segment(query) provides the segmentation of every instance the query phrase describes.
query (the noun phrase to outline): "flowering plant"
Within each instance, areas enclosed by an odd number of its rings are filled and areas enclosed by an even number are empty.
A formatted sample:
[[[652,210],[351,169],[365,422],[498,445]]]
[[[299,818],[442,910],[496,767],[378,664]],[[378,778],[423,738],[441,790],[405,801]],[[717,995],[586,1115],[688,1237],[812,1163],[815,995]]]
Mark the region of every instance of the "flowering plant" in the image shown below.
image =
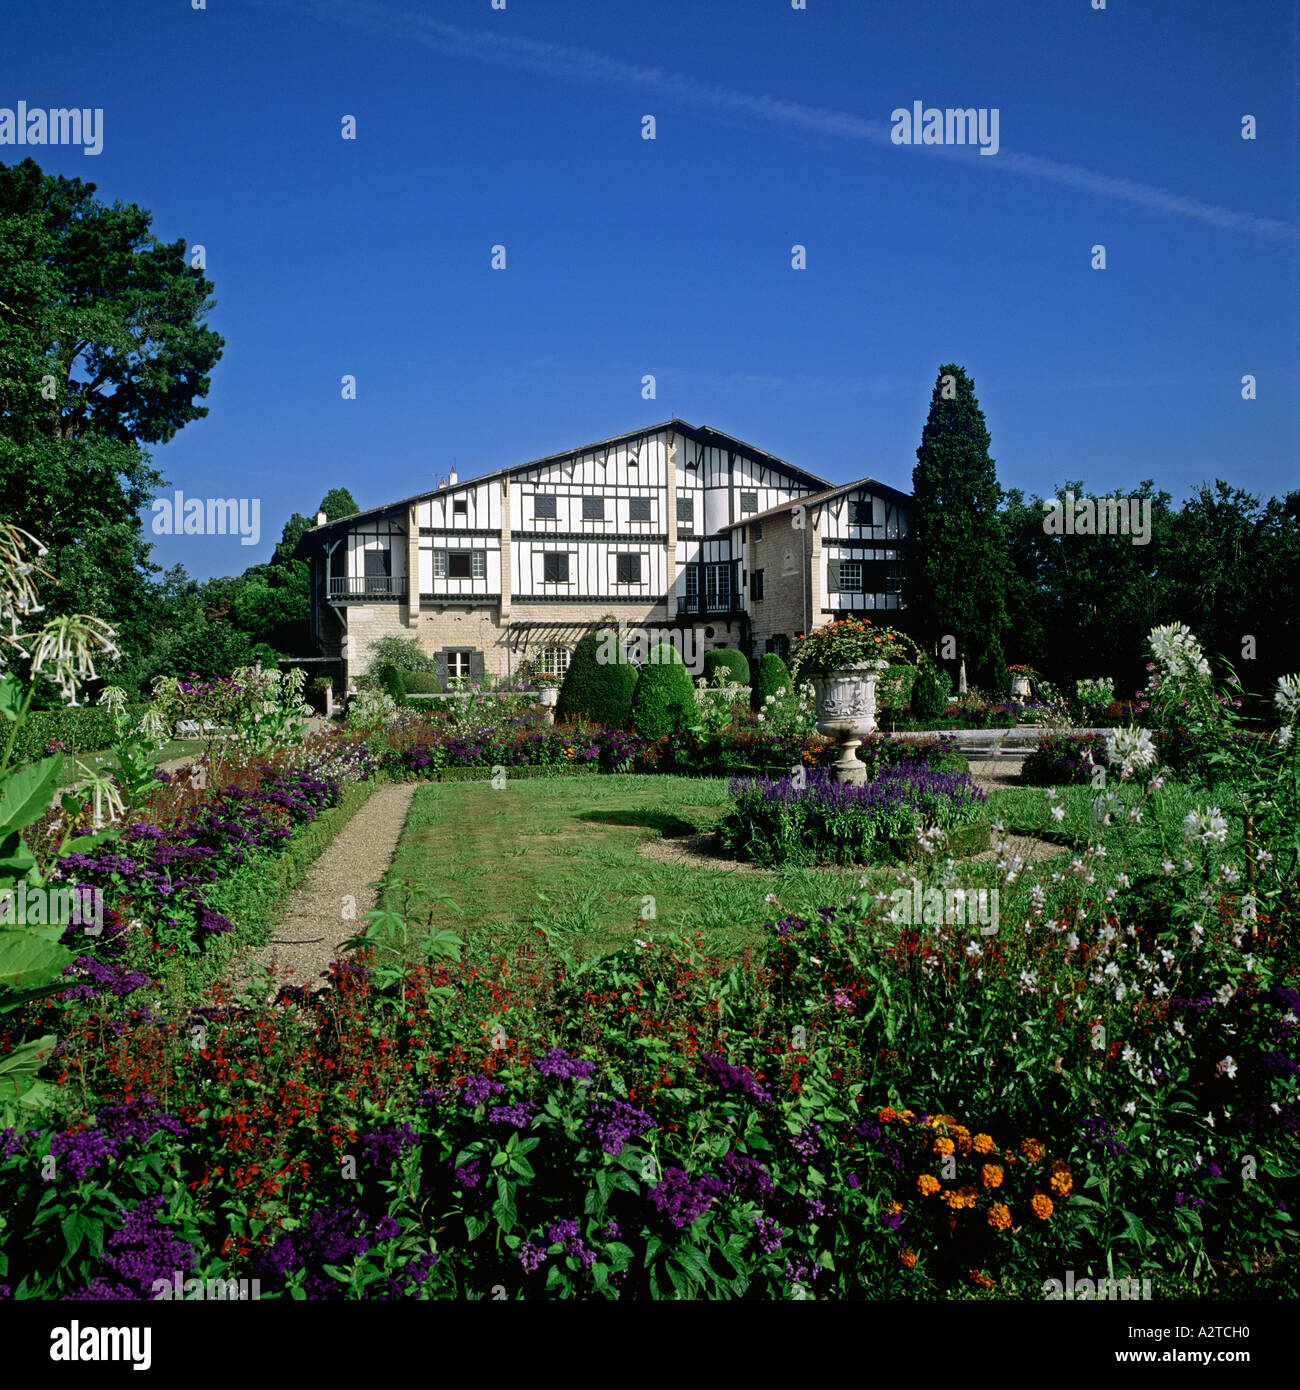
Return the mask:
[[[790,664],[791,676],[797,679],[800,674],[821,674],[868,662],[889,662],[903,657],[907,639],[890,627],[877,627],[869,619],[845,618],[830,623],[798,637]]]

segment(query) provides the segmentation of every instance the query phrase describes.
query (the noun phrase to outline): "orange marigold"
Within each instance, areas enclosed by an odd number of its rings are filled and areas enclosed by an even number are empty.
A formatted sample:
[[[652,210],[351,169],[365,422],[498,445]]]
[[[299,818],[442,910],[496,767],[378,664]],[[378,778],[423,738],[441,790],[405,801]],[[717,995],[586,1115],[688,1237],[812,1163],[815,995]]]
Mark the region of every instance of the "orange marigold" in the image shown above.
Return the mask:
[[[900,1253],[900,1260],[905,1268],[910,1269],[914,1267],[917,1261],[917,1254],[909,1248],[904,1248]]]
[[[934,1151],[943,1156],[947,1156],[952,1155],[955,1151],[955,1145],[952,1139],[941,1137],[936,1139],[934,1146]]]
[[[891,1216],[900,1214],[903,1208],[901,1203],[897,1201],[891,1201],[886,1210],[887,1215]]]
[[[974,1136],[972,1142],[972,1146],[975,1152],[982,1154],[993,1153],[996,1147],[991,1135],[981,1133]]]
[[[996,1229],[1003,1230],[1008,1229],[1011,1225],[1012,1221],[1010,1209],[1005,1204],[996,1203],[991,1206],[988,1216],[988,1223]]]
[[[994,1287],[994,1281],[988,1276],[981,1271],[977,1270],[968,1271],[970,1280],[975,1286],[986,1289],[990,1289]]]
[[[1053,1210],[1053,1204],[1050,1198],[1042,1193],[1037,1193],[1031,1199],[1030,1206],[1035,1215],[1044,1220],[1049,1218]]]
[[[1021,1142],[1021,1152],[1029,1159],[1036,1162],[1045,1157],[1046,1149],[1039,1140],[1032,1138],[1027,1138]]]
[[[940,1190],[941,1185],[937,1177],[929,1174],[923,1174],[918,1179],[917,1184],[920,1195],[932,1195]]]
[[[984,1164],[981,1169],[981,1183],[987,1188],[997,1188],[1003,1183],[1003,1170],[996,1164]]]
[[[1068,1167],[1063,1163],[1058,1162],[1053,1165],[1054,1170],[1050,1183],[1051,1188],[1058,1196],[1063,1197],[1069,1196],[1072,1190],[1072,1176]]]
[[[899,1117],[898,1113],[891,1107],[887,1106],[877,1110],[877,1118],[880,1123],[888,1123]]]

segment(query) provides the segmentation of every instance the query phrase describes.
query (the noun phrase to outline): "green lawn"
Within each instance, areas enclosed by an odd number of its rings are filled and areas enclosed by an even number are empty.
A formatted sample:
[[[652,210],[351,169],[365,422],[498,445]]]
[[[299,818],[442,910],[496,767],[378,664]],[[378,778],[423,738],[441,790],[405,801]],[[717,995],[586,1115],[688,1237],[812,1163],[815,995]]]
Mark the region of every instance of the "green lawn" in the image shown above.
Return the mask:
[[[412,923],[456,930],[473,956],[504,950],[536,927],[545,927],[584,957],[624,947],[632,938],[702,933],[709,952],[725,959],[760,939],[764,925],[788,914],[811,916],[821,907],[846,905],[860,892],[864,870],[826,869],[744,872],[654,862],[637,852],[641,841],[711,829],[731,807],[726,780],[657,776],[510,779],[499,791],[483,780],[420,785],[383,890],[382,905]],[[1062,823],[1052,822],[1042,789],[997,790],[989,798],[989,819],[1001,819],[1010,833],[1033,834],[1070,846],[1096,829],[1091,788],[1062,789],[1058,794],[1068,813]],[[1007,919],[1024,909],[1020,899],[1041,873],[1051,874],[1061,862],[1032,865],[1002,897]],[[999,886],[995,863],[969,861],[962,864],[959,883],[968,888]],[[1187,788],[1171,784],[1160,793],[1166,815],[1181,815],[1195,800]],[[897,867],[865,870],[870,891],[889,891],[900,883]],[[645,898],[653,899],[654,919],[640,920]],[[779,906],[764,901],[775,893]]]
[[[86,780],[84,774],[78,770],[78,761],[93,771],[105,768],[112,770],[116,768],[116,759],[111,749],[102,749],[91,753],[73,754],[69,753],[64,756],[58,783],[59,787],[69,787]],[[169,741],[158,753],[158,763],[178,758],[199,756],[207,746],[204,740],[185,739]]]
[[[657,863],[637,853],[637,844],[649,838],[711,828],[731,806],[726,780],[646,776],[514,780],[498,791],[484,781],[427,784],[419,787],[384,891],[384,907],[404,912],[409,920],[454,928],[466,936],[471,950],[499,950],[537,925],[557,932],[583,955],[615,950],[635,937],[703,932],[709,948],[725,957],[760,939],[762,926],[784,914],[763,899],[774,892],[787,910],[847,901],[858,891],[858,871],[794,870],[784,873],[726,871]],[[654,919],[641,921],[643,898],[653,897]],[[459,913],[434,900],[438,892],[454,901]]]

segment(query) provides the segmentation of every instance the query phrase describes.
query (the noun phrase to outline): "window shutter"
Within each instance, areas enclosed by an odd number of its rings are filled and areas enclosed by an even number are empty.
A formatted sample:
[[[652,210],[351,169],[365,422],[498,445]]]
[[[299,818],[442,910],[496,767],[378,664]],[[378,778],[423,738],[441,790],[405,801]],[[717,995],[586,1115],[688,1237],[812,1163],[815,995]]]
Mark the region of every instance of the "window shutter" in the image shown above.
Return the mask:
[[[476,649],[471,651],[470,658],[469,674],[472,681],[482,681],[484,677],[484,654]]]
[[[840,592],[840,561],[836,559],[828,559],[827,584],[828,592]]]

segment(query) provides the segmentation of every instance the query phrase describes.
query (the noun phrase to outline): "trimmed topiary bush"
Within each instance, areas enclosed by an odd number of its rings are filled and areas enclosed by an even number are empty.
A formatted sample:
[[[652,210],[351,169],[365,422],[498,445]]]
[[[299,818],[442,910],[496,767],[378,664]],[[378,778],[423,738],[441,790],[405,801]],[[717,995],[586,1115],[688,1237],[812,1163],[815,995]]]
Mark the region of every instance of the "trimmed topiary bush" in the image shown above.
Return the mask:
[[[951,679],[947,673],[930,662],[922,666],[912,686],[911,703],[912,713],[919,719],[936,719],[944,713],[948,694],[951,688]]]
[[[438,676],[432,672],[407,670],[400,673],[406,694],[444,694],[444,685]]]
[[[707,681],[712,682],[715,672],[720,669],[725,670],[730,681],[744,686],[750,684],[750,666],[746,657],[740,651],[724,648],[716,648],[704,653],[703,674]]]
[[[637,672],[611,629],[607,637],[598,632],[585,635],[577,643],[557,699],[556,720],[585,718],[604,727],[628,728],[633,692],[637,683]]]
[[[631,722],[635,731],[645,738],[654,739],[691,728],[698,720],[698,716],[692,679],[679,654],[671,646],[660,644],[651,650],[647,664],[642,668],[636,683],[631,705]]]
[[[781,691],[793,693],[793,682],[788,668],[782,658],[774,653],[764,654],[752,683],[751,694],[751,704],[754,709],[762,709],[769,694],[781,697]]]

